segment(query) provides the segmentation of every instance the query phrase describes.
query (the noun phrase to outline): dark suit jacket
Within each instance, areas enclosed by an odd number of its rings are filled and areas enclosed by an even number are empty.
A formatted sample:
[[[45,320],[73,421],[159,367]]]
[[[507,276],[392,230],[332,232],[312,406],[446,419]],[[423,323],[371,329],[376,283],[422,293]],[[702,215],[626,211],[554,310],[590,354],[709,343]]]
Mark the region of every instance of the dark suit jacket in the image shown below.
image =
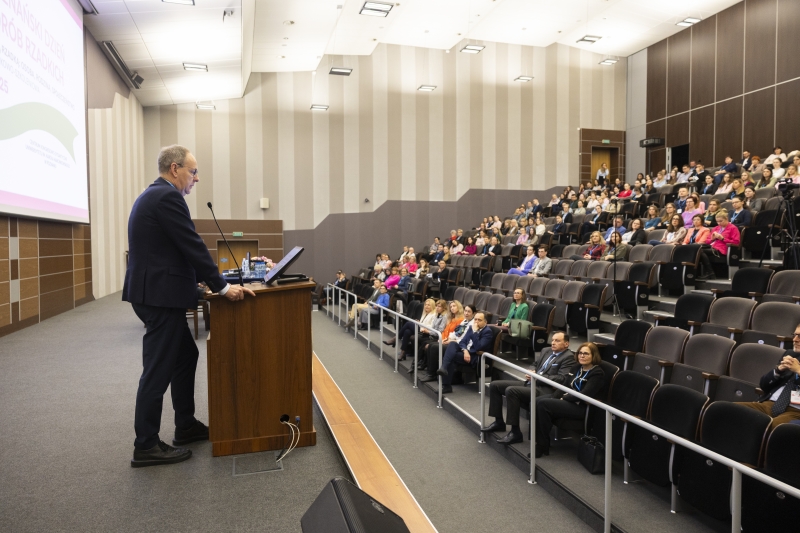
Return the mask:
[[[555,224],[552,228],[552,230],[553,234],[558,235],[556,234],[566,233],[566,224],[562,223],[560,224]]]
[[[195,230],[187,204],[181,195],[169,182],[159,177],[135,201],[131,211],[128,227],[129,256],[122,297],[123,301],[159,307],[182,308],[193,308],[197,306],[197,283],[204,280],[214,293],[222,290],[227,284],[220,274],[205,244]]]
[[[791,380],[798,379],[798,376],[794,373],[788,370],[776,375],[776,370],[774,369],[766,373],[760,380],[760,387],[764,393],[759,399],[758,402],[763,402],[769,400],[772,395],[776,390],[784,385]],[[800,358],[800,354],[787,350],[783,356],[789,355],[795,357],[796,359]],[[784,359],[782,355],[781,360]]]
[[[477,362],[480,358],[476,356],[477,352],[482,352],[492,349],[494,342],[494,333],[490,327],[486,326],[477,333],[470,327],[459,343],[460,350],[468,349],[471,356],[470,363],[473,366],[477,366]]]
[[[436,252],[433,256],[431,260],[431,264],[435,264],[439,262],[444,256],[444,251],[443,249],[440,251]]]
[[[701,194],[705,194],[714,195],[717,189],[717,185],[713,183],[708,185],[704,185],[701,189]]]
[[[497,244],[499,245],[492,246],[488,246],[486,252],[487,255],[490,251],[491,252],[495,254],[495,256],[499,256],[502,252],[502,245]]]
[[[735,220],[731,220],[731,222],[740,229],[750,225],[752,221],[752,214],[748,209],[743,209],[740,213],[736,214]],[[733,218],[736,212],[732,211],[729,214],[729,219]]]
[[[573,219],[572,213],[566,212],[562,217],[562,219],[563,223],[568,224],[572,223]]]
[[[567,386],[571,380],[570,376],[579,366],[572,351],[568,349],[558,355],[547,367],[542,375],[555,382],[562,385]],[[548,347],[543,349],[531,368],[538,373],[541,365],[545,364],[552,354],[552,348]],[[539,387],[546,387],[551,390],[547,385],[542,383]]]
[[[585,377],[580,392],[592,398],[597,398],[605,384],[605,372],[601,366],[594,366]],[[567,401],[581,405],[585,403],[576,397],[567,393],[561,398],[565,401]],[[574,380],[580,370],[579,366],[570,377],[569,383],[573,389],[577,389]]]
[[[647,241],[647,232],[642,229],[637,229],[633,234],[629,242],[630,246],[634,246],[637,244],[645,244]]]
[[[534,215],[535,218],[536,213],[539,213],[543,211],[543,206],[540,204],[533,206],[531,211],[529,215]]]

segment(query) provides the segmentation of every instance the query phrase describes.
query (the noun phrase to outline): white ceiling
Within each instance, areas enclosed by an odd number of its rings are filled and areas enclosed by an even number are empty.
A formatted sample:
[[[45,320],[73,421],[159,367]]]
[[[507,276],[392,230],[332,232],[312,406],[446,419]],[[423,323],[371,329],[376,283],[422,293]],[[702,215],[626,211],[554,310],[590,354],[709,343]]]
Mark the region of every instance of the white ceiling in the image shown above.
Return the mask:
[[[85,22],[97,40],[112,40],[130,68],[146,78],[141,90],[134,91],[143,105],[203,101],[241,96],[248,72],[315,71],[323,55],[370,55],[379,43],[449,49],[466,39],[544,47],[557,42],[603,54],[626,57],[683,29],[675,23],[689,16],[705,19],[741,0],[535,0],[400,0],[385,19],[358,15],[365,0],[196,0],[196,6],[171,5],[160,0],[92,0],[100,15],[85,17]],[[184,72],[182,62],[208,63],[208,73]],[[242,21],[242,2],[255,10],[254,21]],[[575,42],[586,34],[603,37],[595,44]],[[233,8],[234,16],[222,20],[223,9]],[[243,27],[253,28],[252,38],[243,38]],[[251,57],[251,65],[243,65],[242,57]]]

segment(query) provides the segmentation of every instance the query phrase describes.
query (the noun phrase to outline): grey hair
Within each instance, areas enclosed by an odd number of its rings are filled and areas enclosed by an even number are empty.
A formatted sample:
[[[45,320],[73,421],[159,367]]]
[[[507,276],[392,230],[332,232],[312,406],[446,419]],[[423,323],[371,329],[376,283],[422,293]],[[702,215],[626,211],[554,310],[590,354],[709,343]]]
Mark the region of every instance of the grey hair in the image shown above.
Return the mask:
[[[185,161],[186,155],[190,152],[188,148],[177,144],[162,148],[158,156],[158,166],[159,174],[163,175],[169,172],[172,162],[182,166]]]

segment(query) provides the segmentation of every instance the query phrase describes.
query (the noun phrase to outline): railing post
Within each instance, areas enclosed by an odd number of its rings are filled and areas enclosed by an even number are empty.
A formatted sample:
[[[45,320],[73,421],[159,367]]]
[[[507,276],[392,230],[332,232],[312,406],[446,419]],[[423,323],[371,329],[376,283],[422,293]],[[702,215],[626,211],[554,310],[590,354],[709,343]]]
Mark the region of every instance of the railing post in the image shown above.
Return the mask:
[[[483,430],[485,426],[485,367],[482,363],[480,366],[480,379],[479,383],[480,391],[480,416],[479,420],[480,424],[479,435],[479,443],[486,443]],[[441,350],[441,343],[440,345],[440,352]]]
[[[394,347],[395,351],[394,355],[395,363],[394,373],[398,373],[399,359],[398,353],[399,331],[399,314],[395,313],[395,345]]]
[[[341,311],[342,299],[341,288],[339,291],[339,296],[337,304],[338,304],[338,324],[341,328]]]
[[[359,320],[357,304],[357,296],[354,300],[354,304],[352,305],[356,306],[354,314],[353,330],[354,332],[354,340],[357,340]],[[368,308],[368,303],[367,306]]]
[[[742,475],[741,471],[734,467],[732,471],[731,502],[731,508],[732,518],[731,531],[735,533],[740,533],[741,529],[741,507],[742,485]]]
[[[380,335],[379,336],[380,341],[384,340],[383,339],[383,316],[384,308],[381,306],[379,306]],[[378,345],[379,351],[379,356],[380,360],[383,360],[383,349],[381,345]]]
[[[419,338],[419,325],[415,322],[414,345],[414,365],[413,388],[418,388],[417,381],[417,372],[416,368],[418,355]]]
[[[605,444],[604,448],[605,452],[605,470],[604,511],[604,533],[611,533],[611,502],[612,460],[612,448],[611,443],[613,442],[612,433],[612,413],[606,409],[605,414]]]
[[[536,484],[535,475],[535,452],[536,430],[536,384],[532,376],[530,380],[531,395],[530,414],[530,471],[529,484]]]
[[[442,385],[442,377],[438,375],[438,384],[439,382],[437,408],[443,408],[442,404],[443,400]],[[440,333],[439,346],[439,368],[441,368],[443,363],[443,354],[442,352],[443,348],[442,339]]]

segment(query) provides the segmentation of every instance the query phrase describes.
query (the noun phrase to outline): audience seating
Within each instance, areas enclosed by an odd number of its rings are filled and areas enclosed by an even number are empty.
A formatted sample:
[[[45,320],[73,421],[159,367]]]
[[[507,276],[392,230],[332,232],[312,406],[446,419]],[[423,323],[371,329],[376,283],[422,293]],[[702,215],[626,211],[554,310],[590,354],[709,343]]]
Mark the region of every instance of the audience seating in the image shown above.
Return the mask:
[[[660,383],[657,379],[637,372],[623,370],[616,374],[611,385],[608,404],[624,412],[632,418],[643,419],[647,416],[652,398]],[[624,457],[623,446],[628,426],[627,420],[612,416],[612,458],[620,461]]]
[[[712,295],[690,293],[681,296],[677,299],[674,316],[670,316],[660,311],[655,311],[649,312],[654,318],[656,326],[665,326],[682,328],[693,334],[694,328],[690,323],[702,323],[707,321],[712,303],[715,301]]]
[[[576,433],[580,435],[592,435],[602,442],[605,442],[605,411],[590,405],[587,410],[583,421],[571,419],[560,418],[555,421],[554,425],[557,429],[557,438],[561,438],[559,433],[564,432]],[[604,372],[604,385],[597,397],[598,401],[607,402],[612,382],[619,371],[618,367],[606,361],[601,361],[600,365]]]
[[[732,354],[727,375],[720,377],[716,385],[716,390],[714,396],[715,401],[747,402],[757,401],[760,395],[757,390],[761,377],[776,366],[786,350],[773,346],[749,343],[739,345]]]
[[[661,326],[656,326],[649,331],[645,340],[644,349],[635,354],[632,370],[649,375],[657,379],[662,383],[670,383],[672,366],[682,361],[684,349],[690,336],[688,332],[680,328]]]
[[[665,431],[672,433],[692,442],[696,441],[701,414],[708,404],[709,399],[705,394],[676,385],[666,384],[659,387],[654,393],[647,421]],[[672,480],[673,459],[676,445],[665,438],[645,429],[631,425],[626,433],[623,448],[625,452],[624,467],[624,483],[630,482],[630,470],[656,486],[668,486]]]
[[[681,385],[703,393],[709,396],[713,396],[713,389],[712,382],[716,381],[719,377],[726,374],[731,355],[736,343],[732,340],[722,336],[700,333],[691,336],[685,345],[682,362],[674,364],[669,382]]]
[[[650,287],[655,286],[655,274],[657,270],[656,266],[650,262],[643,262],[632,264],[628,272],[627,279],[619,281],[615,284],[615,293],[617,297],[617,303],[622,311],[627,312],[636,311],[636,317],[640,318],[642,313],[648,309],[649,303]]]
[[[606,334],[598,334],[594,336],[594,341],[598,347],[602,359],[607,361],[625,370],[629,367],[627,358],[635,356],[639,352],[643,351],[646,337],[652,328],[650,323],[638,320],[626,320],[619,324],[614,335]]]
[[[648,261],[653,246],[649,244],[638,244],[632,248],[629,255],[629,262],[634,263]]]
[[[582,293],[586,284],[582,282],[574,281],[568,281],[564,286],[560,297],[548,298],[549,303],[554,303],[556,307],[556,315],[554,325],[561,330],[566,324],[566,308],[569,303],[580,301]]]
[[[695,283],[695,275],[699,262],[699,257],[702,252],[700,244],[688,244],[674,247],[671,260],[667,262],[659,262],[659,281],[660,285],[670,291],[675,291],[679,290],[685,293],[690,292]],[[656,249],[661,248],[668,245],[659,245]]]
[[[800,304],[800,271],[794,270],[785,270],[775,274],[772,278],[767,293],[763,296],[762,301],[766,302],[773,301],[778,301],[797,304]]]
[[[745,329],[749,327],[754,310],[757,305],[757,301],[741,298],[721,298],[713,301],[709,313],[707,322],[689,321],[689,325],[695,327],[701,333],[707,333],[727,336],[734,340],[738,340]]]
[[[763,441],[772,419],[766,414],[730,402],[714,402],[704,412],[701,418],[699,444],[708,449],[735,461],[755,466],[759,464]],[[697,509],[719,520],[730,521],[730,489],[732,481],[732,474],[729,468],[678,445],[672,473],[674,502],[677,502],[677,495]],[[673,504],[673,512],[677,510]]]
[[[772,269],[756,268],[751,267],[738,270],[732,278],[731,287],[729,290],[712,288],[711,291],[717,298],[734,296],[739,297],[755,299],[761,298],[766,293],[772,278],[775,273]]]
[[[561,259],[558,263],[554,265],[548,277],[552,279],[554,278],[563,279],[569,275],[572,265],[574,261],[570,259]]]
[[[594,335],[599,332],[600,325],[599,321],[604,299],[605,286],[600,284],[584,284],[581,292],[579,301],[567,302],[566,311],[566,324],[570,333],[576,333],[587,336],[590,341],[594,340]],[[582,282],[570,282],[573,283],[584,283]]]
[[[750,322],[749,328],[742,333],[741,342],[772,345],[787,349],[792,347],[792,334],[795,328],[800,322],[800,306],[783,302],[766,302],[756,306]]]
[[[530,320],[533,325],[532,330],[531,345],[533,346],[534,352],[538,352],[545,347],[553,327],[556,309],[554,305],[546,303],[536,303],[530,300],[528,302],[531,307]]]

